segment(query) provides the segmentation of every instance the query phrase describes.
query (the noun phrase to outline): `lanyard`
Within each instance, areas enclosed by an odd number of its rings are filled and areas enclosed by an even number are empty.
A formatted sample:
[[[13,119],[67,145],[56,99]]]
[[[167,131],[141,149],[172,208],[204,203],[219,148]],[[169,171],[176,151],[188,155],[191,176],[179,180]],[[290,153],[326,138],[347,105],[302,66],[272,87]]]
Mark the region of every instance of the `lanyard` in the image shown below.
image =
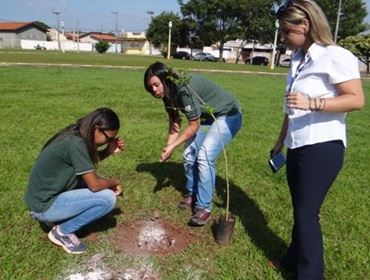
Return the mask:
[[[290,93],[292,89],[293,85],[295,81],[299,75],[303,70],[308,63],[310,62],[311,58],[307,53],[304,58],[304,60],[301,60],[300,64],[299,64],[295,73],[294,76],[291,77],[288,84],[286,88],[287,89],[286,94]],[[286,112],[290,115],[294,114],[294,110],[293,109],[288,107],[286,103],[285,105],[286,109]]]
[[[305,60],[301,61],[297,68],[297,69],[293,77],[291,77],[287,87],[287,93],[291,92],[293,85],[295,81],[299,75],[303,70],[307,64],[308,64],[311,59],[311,58],[308,54],[305,56]]]

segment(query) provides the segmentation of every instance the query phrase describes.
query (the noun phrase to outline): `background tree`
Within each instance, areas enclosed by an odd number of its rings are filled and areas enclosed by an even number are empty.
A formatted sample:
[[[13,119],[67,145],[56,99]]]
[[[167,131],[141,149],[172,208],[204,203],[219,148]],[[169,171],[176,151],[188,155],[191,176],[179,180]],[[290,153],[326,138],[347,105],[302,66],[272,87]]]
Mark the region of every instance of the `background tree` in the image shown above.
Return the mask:
[[[181,39],[181,43],[179,45],[183,47],[189,47],[192,52],[192,48],[199,49],[203,48],[204,44],[204,43],[201,38],[200,38],[196,32],[197,30],[197,25],[198,25],[196,21],[190,18],[186,17],[185,16],[182,20],[182,26],[180,32]]]
[[[95,44],[95,48],[98,53],[103,54],[109,49],[110,45],[108,42],[104,41],[99,41]]]
[[[239,38],[243,38],[243,42],[241,46],[241,50],[246,42],[252,42],[254,47],[258,43],[262,44],[269,43],[273,42],[274,38],[276,17],[275,14],[275,9],[278,4],[275,0],[244,0],[243,8],[240,12],[241,26],[240,34]],[[238,62],[239,57],[238,55],[236,62]]]
[[[361,61],[366,65],[367,69],[366,73],[369,74],[370,52],[370,37],[368,36],[350,36],[338,42],[340,45],[349,50]]]
[[[205,46],[206,45],[217,44],[220,54],[220,61],[223,56],[223,47],[225,42],[229,40],[236,39],[239,31],[241,22],[239,17],[241,8],[243,10],[243,0],[188,0],[185,4],[183,0],[178,0],[182,15],[189,21],[193,21],[197,23],[194,33],[198,36]]]
[[[365,1],[361,0],[342,0],[342,6],[338,32],[338,41],[347,37],[357,35],[362,31],[366,30],[366,24],[364,23],[364,19],[367,15],[366,5]],[[320,5],[326,15],[330,25],[333,34],[334,34],[336,26],[338,8],[339,4],[339,0],[319,0],[315,1]]]
[[[183,23],[178,15],[171,12],[162,12],[159,16],[153,17],[151,23],[150,23],[146,32],[146,37],[150,43],[154,45],[154,47],[161,49],[163,54],[167,50],[169,29],[169,22],[172,21],[171,38],[171,46],[176,46],[182,44],[182,38],[180,30],[184,27]]]
[[[272,0],[245,0],[244,7],[241,14],[242,23],[243,27],[244,39],[251,41],[257,41],[260,43],[269,43],[273,41],[274,37],[276,16],[275,13],[275,7],[276,1]]]

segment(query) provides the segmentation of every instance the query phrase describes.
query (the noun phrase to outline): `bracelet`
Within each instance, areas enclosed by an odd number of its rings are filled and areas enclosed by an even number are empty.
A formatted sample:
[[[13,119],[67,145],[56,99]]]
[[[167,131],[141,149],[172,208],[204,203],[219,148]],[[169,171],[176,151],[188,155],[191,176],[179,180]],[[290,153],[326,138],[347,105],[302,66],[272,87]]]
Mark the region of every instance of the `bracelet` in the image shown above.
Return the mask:
[[[308,97],[309,101],[309,110],[312,111],[312,98]]]
[[[325,109],[326,103],[326,99],[324,98],[322,98],[323,105],[321,109],[321,111],[324,111]]]
[[[316,98],[314,99],[315,103],[315,107],[314,111],[318,111],[319,109],[318,102],[318,98]]]
[[[319,102],[318,111],[321,112],[322,111],[323,101],[322,103],[322,98],[319,98]]]
[[[323,98],[319,98],[320,102],[319,109],[319,111],[322,111],[323,103]]]

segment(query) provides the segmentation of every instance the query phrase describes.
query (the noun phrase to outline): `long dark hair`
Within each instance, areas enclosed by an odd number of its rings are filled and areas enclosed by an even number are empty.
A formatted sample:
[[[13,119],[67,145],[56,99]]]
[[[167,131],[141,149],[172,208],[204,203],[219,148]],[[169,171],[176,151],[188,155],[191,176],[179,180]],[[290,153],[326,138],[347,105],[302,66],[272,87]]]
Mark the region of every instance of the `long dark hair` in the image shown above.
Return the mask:
[[[176,83],[171,79],[178,79],[179,75],[175,71],[164,64],[160,62],[155,62],[148,67],[144,75],[144,86],[146,90],[154,96],[154,94],[149,84],[149,80],[154,76],[158,77],[162,83],[164,88],[164,96],[163,101],[170,118],[173,120],[179,120],[179,115],[178,111],[170,108],[178,108],[179,106],[176,94],[178,90]]]
[[[42,149],[44,149],[49,145],[55,141],[64,137],[68,135],[73,135],[81,137],[85,142],[88,148],[88,151],[92,161],[96,164],[99,160],[97,150],[95,143],[94,138],[95,129],[97,128],[104,131],[109,130],[118,130],[120,127],[120,123],[119,119],[117,115],[114,111],[109,108],[102,107],[97,109],[83,117],[79,119],[75,123],[68,126],[58,132],[46,142]]]

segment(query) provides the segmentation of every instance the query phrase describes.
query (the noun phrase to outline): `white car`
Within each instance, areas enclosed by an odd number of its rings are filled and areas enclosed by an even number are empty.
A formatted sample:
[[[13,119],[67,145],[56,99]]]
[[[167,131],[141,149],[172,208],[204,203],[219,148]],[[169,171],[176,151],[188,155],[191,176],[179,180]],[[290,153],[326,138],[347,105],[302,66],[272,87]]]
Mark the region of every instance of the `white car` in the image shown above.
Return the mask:
[[[213,55],[209,53],[205,53],[201,52],[202,53],[198,53],[194,55],[193,54],[192,60],[205,61],[216,61],[219,59],[217,58]]]
[[[284,67],[290,67],[291,63],[291,59],[289,58],[287,58],[279,62],[279,66]]]

